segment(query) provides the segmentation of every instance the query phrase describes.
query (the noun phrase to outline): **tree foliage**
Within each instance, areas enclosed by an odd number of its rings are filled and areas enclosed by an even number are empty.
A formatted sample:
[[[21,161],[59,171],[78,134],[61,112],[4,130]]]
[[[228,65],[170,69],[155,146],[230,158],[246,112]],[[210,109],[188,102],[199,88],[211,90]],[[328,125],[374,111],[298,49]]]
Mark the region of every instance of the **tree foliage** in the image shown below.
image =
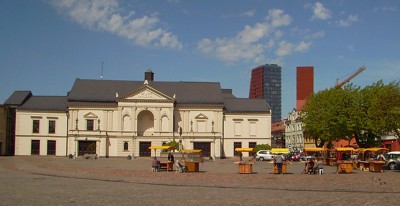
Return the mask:
[[[255,144],[254,151],[255,153],[259,151],[260,150],[270,150],[273,148],[268,144],[257,144],[256,146]]]
[[[354,136],[359,146],[364,147],[373,146],[380,141],[381,136],[393,131],[399,138],[400,118],[400,91],[399,82],[393,82],[387,85],[381,81],[379,81],[362,89],[351,84],[347,85],[343,88],[332,88],[319,91],[308,98],[301,114],[304,125],[304,131],[306,135],[313,137],[317,146],[321,146],[326,142],[342,139],[350,140]]]

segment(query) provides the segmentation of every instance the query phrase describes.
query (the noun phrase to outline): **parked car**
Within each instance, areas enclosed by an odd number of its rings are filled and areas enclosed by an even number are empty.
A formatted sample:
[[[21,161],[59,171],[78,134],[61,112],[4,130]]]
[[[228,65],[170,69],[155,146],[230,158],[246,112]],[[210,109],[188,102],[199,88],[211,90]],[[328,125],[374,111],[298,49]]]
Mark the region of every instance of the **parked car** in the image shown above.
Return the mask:
[[[259,150],[256,154],[256,160],[258,161],[262,161],[266,160],[269,161],[273,160],[274,156],[271,152],[270,150]]]
[[[293,161],[300,161],[301,155],[301,153],[296,153],[294,152],[290,154],[290,160]]]
[[[393,151],[395,152],[390,152],[386,154],[385,155],[386,162],[385,163],[385,167],[387,167],[392,170],[396,169],[396,165],[399,165],[400,163],[400,151]]]

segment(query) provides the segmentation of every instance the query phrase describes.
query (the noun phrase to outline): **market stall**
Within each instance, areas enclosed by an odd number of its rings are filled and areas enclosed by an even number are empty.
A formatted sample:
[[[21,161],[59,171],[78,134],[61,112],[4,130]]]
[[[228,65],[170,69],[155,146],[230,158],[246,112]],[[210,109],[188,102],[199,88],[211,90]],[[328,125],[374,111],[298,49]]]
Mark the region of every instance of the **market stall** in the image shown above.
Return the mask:
[[[199,172],[199,163],[202,162],[202,158],[201,154],[202,150],[182,150],[183,158],[188,172]]]
[[[169,151],[175,149],[173,146],[150,146],[149,149],[153,149],[154,151],[154,157],[157,158],[157,150],[161,150],[160,151],[164,150]],[[173,166],[174,162],[166,161],[161,161],[160,159],[160,169],[165,169],[167,171],[171,171],[173,170]]]
[[[318,160],[322,160],[323,164],[325,165],[327,164],[327,160],[326,156],[327,150],[326,148],[304,148],[303,151],[304,152],[306,156],[313,156]]]
[[[234,163],[238,163],[239,167],[239,173],[242,174],[252,174],[253,172],[253,168],[254,160],[252,159],[246,161],[242,159],[241,159],[237,162]],[[243,153],[241,152],[252,152],[255,150],[252,148],[235,148],[235,151],[238,152]],[[242,158],[242,153],[241,155]]]
[[[290,150],[287,148],[272,148],[271,151],[272,154],[277,155],[284,155],[284,156],[290,153]],[[287,165],[288,161],[286,159],[288,158],[284,158],[284,160],[282,166],[282,172],[283,174],[287,173]],[[273,172],[274,174],[278,174],[278,168],[274,163]]]
[[[337,168],[337,173],[352,173],[353,171],[353,162],[351,158],[352,153],[353,155],[354,149],[355,148],[347,147],[344,147],[340,148],[335,148],[337,160],[336,162]]]
[[[384,172],[384,169],[385,161],[378,158],[379,154],[383,154],[389,150],[386,148],[362,148],[360,149],[359,158],[360,170],[364,171],[377,172]]]
[[[337,158],[336,157],[336,153],[335,151],[337,150],[333,149],[328,149],[326,155],[326,160],[325,158],[326,164],[327,165],[334,166],[336,163]]]

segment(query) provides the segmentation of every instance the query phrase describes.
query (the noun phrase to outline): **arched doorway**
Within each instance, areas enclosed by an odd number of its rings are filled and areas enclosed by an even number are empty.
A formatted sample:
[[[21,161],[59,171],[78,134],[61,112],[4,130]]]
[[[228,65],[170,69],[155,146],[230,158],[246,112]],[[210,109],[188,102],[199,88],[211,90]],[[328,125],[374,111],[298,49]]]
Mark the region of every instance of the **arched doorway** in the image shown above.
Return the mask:
[[[154,116],[151,111],[146,110],[145,111],[141,111],[138,116],[138,136],[144,136],[149,135],[149,133],[154,131]]]

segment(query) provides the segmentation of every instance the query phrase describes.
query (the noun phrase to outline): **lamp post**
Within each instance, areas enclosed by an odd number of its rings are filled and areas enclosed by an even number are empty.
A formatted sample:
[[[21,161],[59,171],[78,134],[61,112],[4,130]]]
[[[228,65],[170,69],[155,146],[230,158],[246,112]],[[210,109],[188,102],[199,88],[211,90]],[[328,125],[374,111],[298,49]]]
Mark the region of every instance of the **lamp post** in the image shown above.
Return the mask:
[[[135,145],[135,141],[137,137],[133,134],[132,137],[132,156],[131,160],[134,160],[134,155],[135,149],[134,151]]]
[[[99,133],[99,153],[98,157],[100,158],[101,154],[100,147],[101,149],[101,132],[100,123],[101,123],[100,119],[97,120],[98,126],[97,124],[97,129]]]
[[[214,128],[214,121],[211,122],[212,126],[212,127],[211,131],[213,135],[213,140],[214,146],[213,151],[213,155],[212,158],[214,162],[215,160],[215,155],[216,157],[215,153],[216,149],[215,150],[216,146],[216,140]]]
[[[179,151],[183,150],[181,149],[182,145],[182,129],[183,128],[179,127],[179,137],[180,135],[179,142]]]
[[[78,126],[79,121],[77,117],[75,121],[76,122],[75,129],[77,133],[75,137],[74,146],[74,159],[76,159],[77,155],[77,143],[78,139],[77,141],[79,135],[79,131]]]

